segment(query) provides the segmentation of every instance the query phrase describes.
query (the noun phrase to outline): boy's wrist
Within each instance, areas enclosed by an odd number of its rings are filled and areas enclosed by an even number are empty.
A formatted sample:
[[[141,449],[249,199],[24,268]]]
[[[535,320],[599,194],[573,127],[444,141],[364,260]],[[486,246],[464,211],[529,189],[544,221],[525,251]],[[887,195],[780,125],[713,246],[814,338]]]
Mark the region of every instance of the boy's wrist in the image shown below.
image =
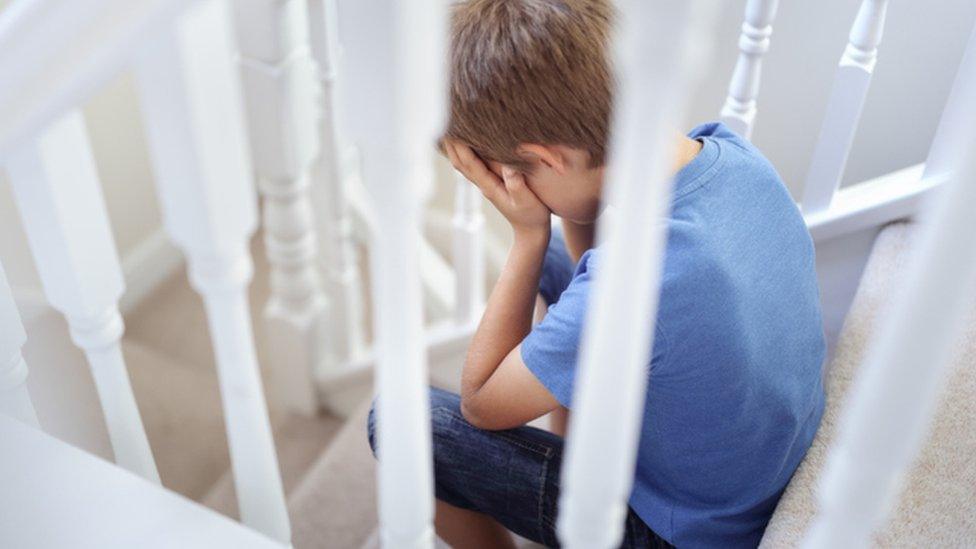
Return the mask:
[[[514,241],[516,246],[529,246],[536,247],[540,246],[547,247],[551,234],[551,225],[546,224],[532,227],[522,227],[514,228]]]

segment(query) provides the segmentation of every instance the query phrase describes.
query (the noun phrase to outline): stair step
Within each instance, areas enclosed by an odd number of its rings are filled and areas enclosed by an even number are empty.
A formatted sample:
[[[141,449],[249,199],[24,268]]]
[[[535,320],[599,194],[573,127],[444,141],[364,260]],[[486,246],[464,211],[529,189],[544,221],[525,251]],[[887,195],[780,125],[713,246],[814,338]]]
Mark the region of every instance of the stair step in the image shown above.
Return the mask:
[[[286,495],[291,493],[304,477],[306,472],[337,434],[344,423],[341,419],[333,415],[321,414],[314,417],[305,417],[297,415],[288,415],[273,424],[273,431],[280,470]],[[231,518],[239,518],[232,473],[228,468],[218,479],[201,500],[204,505]]]
[[[976,402],[972,398],[976,390],[976,319],[975,313],[958,341],[950,376],[927,438],[885,523],[875,534],[873,547],[970,547],[976,538],[976,523],[973,519],[973,510],[976,506],[976,459]],[[907,266],[918,224],[899,223],[885,228],[877,238],[856,296],[841,332],[834,357],[827,375],[827,405],[820,429],[806,457],[787,488],[766,530],[761,546],[770,548],[793,547],[799,544],[817,509],[816,496],[817,484],[841,418],[844,401],[886,308],[898,291]]]

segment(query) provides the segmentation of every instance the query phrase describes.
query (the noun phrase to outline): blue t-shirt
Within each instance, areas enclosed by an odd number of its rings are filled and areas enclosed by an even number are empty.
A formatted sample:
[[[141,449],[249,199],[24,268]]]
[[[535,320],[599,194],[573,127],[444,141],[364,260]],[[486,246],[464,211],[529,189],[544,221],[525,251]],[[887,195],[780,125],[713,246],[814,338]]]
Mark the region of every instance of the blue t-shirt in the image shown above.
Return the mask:
[[[676,175],[658,314],[634,482],[629,504],[653,531],[679,547],[756,546],[780,496],[815,435],[824,407],[821,373],[825,352],[812,241],[799,211],[771,164],[750,144],[719,123],[696,127],[688,136],[703,142],[702,152]],[[565,407],[570,407],[585,306],[604,251],[599,247],[585,252],[570,277],[550,268],[559,252],[551,249],[541,287],[550,307],[544,320],[523,340],[521,352],[525,364]]]

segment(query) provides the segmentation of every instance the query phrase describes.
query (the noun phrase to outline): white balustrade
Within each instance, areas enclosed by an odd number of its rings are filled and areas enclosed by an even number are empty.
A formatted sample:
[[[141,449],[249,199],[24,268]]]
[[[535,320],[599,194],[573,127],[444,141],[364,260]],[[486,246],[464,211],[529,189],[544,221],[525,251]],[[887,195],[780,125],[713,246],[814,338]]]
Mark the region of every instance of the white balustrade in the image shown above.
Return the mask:
[[[773,29],[772,25],[778,6],[778,0],[749,0],[746,5],[745,17],[739,42],[740,52],[729,88],[726,100],[721,112],[722,121],[731,129],[747,139],[751,138],[757,109],[757,100],[760,86],[763,56],[768,52]]]
[[[307,16],[304,0],[242,0],[234,3],[252,151],[259,188],[264,199],[264,238],[271,271],[271,296],[264,312],[269,325],[270,348],[275,349],[270,366],[279,403],[290,409],[305,414],[313,414],[319,409],[313,374],[324,344],[324,317],[326,301],[320,285],[316,255],[318,247],[309,192],[309,172],[319,152],[317,127],[319,92],[316,68],[309,49]]]
[[[160,482],[129,380],[120,346],[124,329],[117,303],[124,290],[124,281],[83,119],[80,111],[72,111],[53,124],[34,141],[12,151],[7,164],[14,195],[48,301],[67,318],[73,340],[86,354],[104,414],[116,461],[119,465],[155,482]]]
[[[712,35],[707,18],[718,8],[716,2],[684,2],[629,0],[620,2],[615,46],[618,87],[612,131],[606,200],[617,207],[614,232],[607,238],[605,264],[596,279],[587,314],[573,399],[574,414],[568,434],[557,530],[564,548],[608,549],[620,544],[631,490],[648,375],[670,203],[673,132],[682,120],[686,87],[692,83],[694,68],[704,65],[704,37]],[[599,230],[608,230],[604,219]]]
[[[474,325],[479,321],[485,302],[485,281],[484,218],[481,210],[482,196],[476,187],[457,172],[455,187],[455,205],[453,221],[453,263],[456,276],[455,322],[464,325]]]
[[[39,426],[36,413],[26,384],[28,369],[22,354],[22,348],[26,341],[26,335],[12,291],[7,281],[2,265],[0,265],[0,414],[5,414],[35,427]]]
[[[365,87],[351,89],[362,92],[350,114],[360,120],[361,135],[354,136],[362,151],[364,184],[371,195],[376,215],[376,227],[371,244],[371,280],[376,353],[377,426],[380,539],[384,547],[404,549],[433,547],[433,475],[428,385],[419,263],[421,190],[433,177],[434,144],[442,131],[446,115],[447,3],[440,0],[388,0],[347,4],[352,20],[365,23],[352,43],[356,45],[357,71],[349,77]]]
[[[958,157],[959,152],[956,148],[967,126],[972,121],[964,119],[963,112],[967,99],[976,96],[976,80],[968,77],[976,71],[976,26],[974,26],[963,56],[957,76],[945,106],[928,154],[923,174],[923,179],[936,177],[946,174]]]
[[[887,515],[928,432],[952,356],[952,350],[968,318],[976,291],[976,249],[970,237],[976,230],[973,208],[976,196],[976,95],[960,96],[958,140],[950,150],[957,160],[953,175],[927,213],[909,265],[891,306],[885,313],[872,340],[845,407],[837,437],[819,482],[819,511],[802,546],[808,548],[871,547],[871,534]],[[976,67],[971,63],[960,73],[956,91],[976,87]]]
[[[319,197],[322,214],[319,218],[321,260],[328,302],[329,346],[327,350],[333,363],[353,360],[361,354],[365,346],[361,278],[356,250],[353,245],[353,228],[348,195],[344,149],[348,150],[339,133],[338,112],[340,103],[338,78],[341,70],[341,49],[338,39],[336,0],[308,0],[312,52],[319,70],[319,79],[323,97],[318,122],[319,139],[321,143],[320,154],[312,173],[312,180]]]
[[[175,22],[146,37],[143,49],[137,53],[135,69],[165,227],[172,239],[186,253],[191,282],[204,300],[215,354],[239,510],[244,523],[283,543],[290,542],[290,527],[254,345],[246,290],[253,270],[247,247],[257,221],[255,198],[236,51],[233,39],[229,7],[226,0],[201,0],[186,10]]]
[[[840,185],[867,95],[878,55],[878,50],[882,37],[888,0],[863,0],[851,31],[848,44],[841,58],[827,106],[819,137],[806,175],[803,198],[801,203],[804,213],[814,213],[827,209]]]

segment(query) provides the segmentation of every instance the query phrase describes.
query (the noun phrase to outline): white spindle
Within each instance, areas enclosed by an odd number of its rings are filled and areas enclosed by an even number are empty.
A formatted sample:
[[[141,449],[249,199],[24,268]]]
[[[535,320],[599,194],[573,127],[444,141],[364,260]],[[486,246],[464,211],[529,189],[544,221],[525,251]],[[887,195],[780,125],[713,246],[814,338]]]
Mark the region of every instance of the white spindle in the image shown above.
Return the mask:
[[[124,288],[123,278],[82,116],[79,111],[72,111],[49,127],[35,142],[24,145],[12,153],[7,165],[15,198],[45,292],[51,305],[66,316],[73,341],[86,353],[102,407],[117,463],[151,481],[160,481],[131,387],[120,347],[124,327],[117,305]]]
[[[976,95],[976,79],[972,79],[967,76],[976,72],[976,26],[974,26],[961,62],[957,76],[945,106],[926,161],[923,178],[936,177],[947,173],[960,152],[954,149],[960,141],[960,137],[965,131],[967,124],[972,123],[963,117],[963,110],[968,99]]]
[[[827,209],[840,185],[848,157],[859,122],[877,60],[878,50],[882,37],[888,0],[863,0],[851,31],[848,44],[841,58],[819,136],[806,177],[803,198],[801,205],[805,213],[813,213]]]
[[[349,200],[347,194],[343,151],[345,146],[339,132],[338,111],[340,103],[338,77],[341,67],[336,0],[308,0],[312,52],[320,72],[319,76],[323,97],[319,121],[320,155],[313,171],[312,180],[321,200],[322,215],[318,219],[321,237],[320,243],[325,282],[329,303],[330,347],[328,351],[335,361],[345,361],[355,358],[364,348],[362,288],[357,256],[353,243],[353,234]]]
[[[318,153],[317,114],[318,93],[317,72],[309,50],[307,13],[304,0],[242,0],[235,3],[238,36],[251,142],[259,188],[264,198],[264,238],[271,269],[271,295],[265,310],[272,348],[276,349],[271,367],[279,402],[290,409],[306,414],[314,414],[318,405],[313,375],[324,340],[325,297],[321,289],[316,260],[317,244],[309,192],[309,172]]]
[[[721,112],[722,121],[734,131],[747,138],[751,138],[757,109],[757,100],[761,81],[762,59],[769,49],[773,29],[772,25],[778,6],[778,0],[749,0],[746,6],[745,17],[739,41],[740,52],[729,88],[726,100]]]
[[[702,65],[703,38],[711,35],[706,16],[718,6],[713,2],[684,2],[633,0],[620,2],[616,41],[618,87],[611,146],[607,201],[618,207],[614,232],[606,242],[605,264],[600,270],[587,314],[574,397],[574,415],[567,442],[558,525],[559,538],[565,548],[615,548],[622,538],[639,437],[666,235],[666,221],[671,187],[668,172],[673,160],[673,131],[681,120],[685,85],[691,82],[693,68]]]
[[[226,0],[202,0],[187,9],[178,20],[147,38],[135,67],[165,226],[172,239],[187,255],[191,283],[204,299],[215,354],[239,509],[244,523],[285,544],[290,541],[290,528],[254,345],[246,290],[253,270],[246,246],[257,222],[255,198],[239,76],[228,6]]]
[[[955,174],[932,206],[894,302],[883,316],[851,391],[851,399],[846,405],[839,432],[819,485],[820,510],[803,544],[805,548],[864,547],[871,545],[871,533],[884,519],[901,488],[905,476],[926,437],[952,355],[953,344],[961,334],[976,293],[976,249],[970,236],[976,232],[976,221],[972,210],[976,195],[976,97],[968,95],[957,112],[962,129],[951,152],[956,154]],[[960,74],[957,90],[976,85],[976,68],[971,65]]]
[[[446,96],[446,3],[441,0],[390,0],[347,4],[352,18],[365,24],[352,42],[362,49],[349,49],[358,57],[357,71],[348,74],[361,96],[353,97],[360,134],[354,136],[362,151],[364,181],[374,203],[377,224],[370,247],[376,354],[377,426],[380,539],[384,547],[409,549],[433,547],[433,484],[429,400],[423,326],[421,282],[418,259],[420,247],[419,214],[421,200],[420,189],[433,178],[433,144],[443,130]]]
[[[26,339],[26,335],[12,291],[7,281],[2,265],[0,265],[0,414],[5,414],[36,427],[39,425],[26,383],[28,372],[27,366],[21,351]]]
[[[471,324],[477,322],[484,306],[485,274],[484,230],[484,219],[481,211],[482,197],[478,189],[459,173],[456,175],[455,194],[455,205],[453,221],[453,260],[456,277],[456,298],[455,321],[459,324]]]

